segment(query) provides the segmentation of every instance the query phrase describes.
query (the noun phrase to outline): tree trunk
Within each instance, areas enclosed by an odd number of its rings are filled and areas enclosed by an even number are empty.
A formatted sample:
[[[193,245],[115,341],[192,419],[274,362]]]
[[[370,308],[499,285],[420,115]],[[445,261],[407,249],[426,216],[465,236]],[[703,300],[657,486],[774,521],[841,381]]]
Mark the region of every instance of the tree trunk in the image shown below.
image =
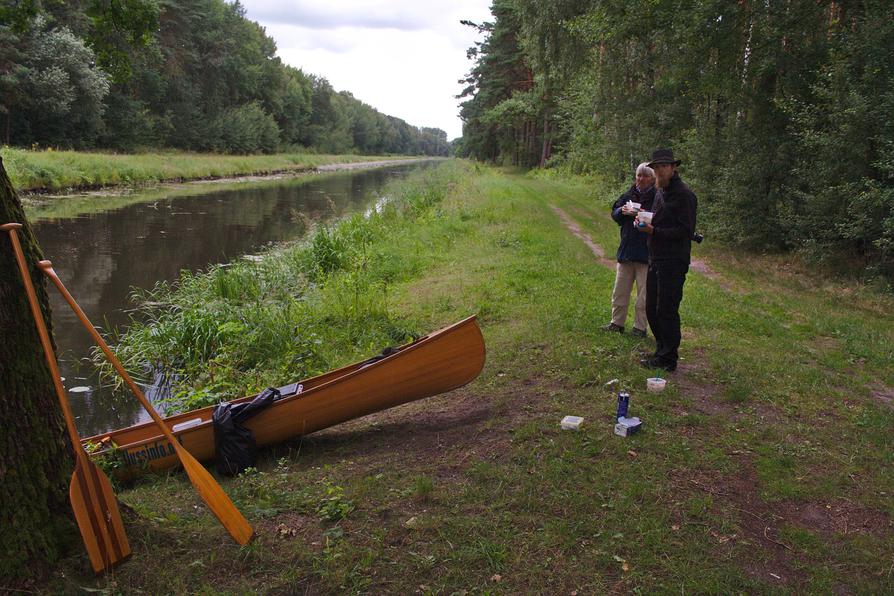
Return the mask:
[[[0,536],[0,590],[13,587],[12,582],[41,574],[60,556],[66,543],[71,544],[74,531],[67,494],[73,459],[61,412],[27,299],[8,233],[0,231],[0,376],[0,509],[3,521]],[[43,257],[0,158],[0,223],[19,222],[25,226],[18,233],[51,336],[52,330],[44,276],[34,266]]]
[[[527,154],[525,166],[532,166],[537,162],[536,133],[536,123],[532,118],[528,123]]]
[[[544,167],[550,156],[551,150],[550,127],[549,120],[549,116],[545,113],[543,123],[543,133],[541,157],[540,158],[539,167]]]

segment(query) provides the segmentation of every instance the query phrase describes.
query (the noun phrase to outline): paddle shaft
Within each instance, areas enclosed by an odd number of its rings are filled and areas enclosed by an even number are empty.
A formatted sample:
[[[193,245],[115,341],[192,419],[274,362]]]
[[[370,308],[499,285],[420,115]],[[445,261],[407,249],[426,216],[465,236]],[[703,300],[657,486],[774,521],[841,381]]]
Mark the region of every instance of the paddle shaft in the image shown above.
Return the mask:
[[[22,228],[21,224],[13,223],[0,226],[0,230],[8,232],[31,310],[74,451],[76,462],[70,489],[70,498],[94,571],[98,573],[108,569],[129,557],[131,552],[110,483],[107,478],[89,458],[80,442],[69,401],[62,385],[58,366],[46,326],[16,230]]]
[[[205,502],[237,542],[244,545],[251,540],[253,530],[219,485],[207,471],[180,443],[124,368],[63,284],[53,269],[51,262],[46,260],[38,263],[38,267],[50,278],[79,320],[86,329],[147,412],[174,448],[190,479]]]

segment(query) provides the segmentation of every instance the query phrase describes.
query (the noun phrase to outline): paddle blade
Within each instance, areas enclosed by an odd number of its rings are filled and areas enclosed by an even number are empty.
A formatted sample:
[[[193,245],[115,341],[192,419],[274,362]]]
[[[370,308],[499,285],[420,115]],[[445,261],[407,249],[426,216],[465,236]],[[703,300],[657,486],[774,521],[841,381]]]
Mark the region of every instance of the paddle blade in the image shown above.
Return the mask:
[[[184,448],[175,440],[174,444],[187,475],[200,496],[237,543],[244,545],[248,544],[253,536],[253,530],[245,518],[232,502],[222,488],[205,468]]]
[[[75,469],[71,479],[69,495],[74,514],[94,572],[98,574],[108,570],[127,559],[131,552],[112,486],[104,473],[92,462],[85,457],[78,457]]]

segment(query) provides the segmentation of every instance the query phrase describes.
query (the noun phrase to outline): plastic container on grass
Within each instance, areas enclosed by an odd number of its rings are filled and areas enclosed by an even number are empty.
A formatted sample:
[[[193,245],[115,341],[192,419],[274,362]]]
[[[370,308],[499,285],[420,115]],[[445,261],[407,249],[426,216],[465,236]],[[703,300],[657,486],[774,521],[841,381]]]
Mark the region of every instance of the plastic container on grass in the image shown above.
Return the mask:
[[[662,391],[665,389],[667,380],[659,377],[655,377],[653,378],[647,378],[647,387],[648,391],[657,393]]]
[[[583,421],[583,417],[570,415],[566,416],[562,419],[560,424],[562,429],[567,430],[578,430],[580,426]]]

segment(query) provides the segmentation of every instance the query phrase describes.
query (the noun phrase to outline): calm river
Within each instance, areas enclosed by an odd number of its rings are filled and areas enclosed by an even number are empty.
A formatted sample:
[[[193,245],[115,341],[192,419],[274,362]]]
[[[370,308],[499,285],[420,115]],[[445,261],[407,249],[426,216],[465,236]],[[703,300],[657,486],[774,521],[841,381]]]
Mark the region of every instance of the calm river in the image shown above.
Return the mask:
[[[429,162],[263,181],[174,185],[122,197],[65,198],[28,212],[44,254],[93,323],[105,330],[126,327],[135,304],[129,299],[133,288],[152,288],[157,282],[176,280],[182,270],[198,270],[257,252],[267,244],[294,239],[301,233],[294,216],[300,212],[315,221],[335,218],[366,207],[380,197],[387,182],[412,171],[431,166]],[[55,336],[59,350],[60,368],[82,438],[149,419],[133,396],[100,387],[90,362],[91,339],[50,283],[50,296]]]

